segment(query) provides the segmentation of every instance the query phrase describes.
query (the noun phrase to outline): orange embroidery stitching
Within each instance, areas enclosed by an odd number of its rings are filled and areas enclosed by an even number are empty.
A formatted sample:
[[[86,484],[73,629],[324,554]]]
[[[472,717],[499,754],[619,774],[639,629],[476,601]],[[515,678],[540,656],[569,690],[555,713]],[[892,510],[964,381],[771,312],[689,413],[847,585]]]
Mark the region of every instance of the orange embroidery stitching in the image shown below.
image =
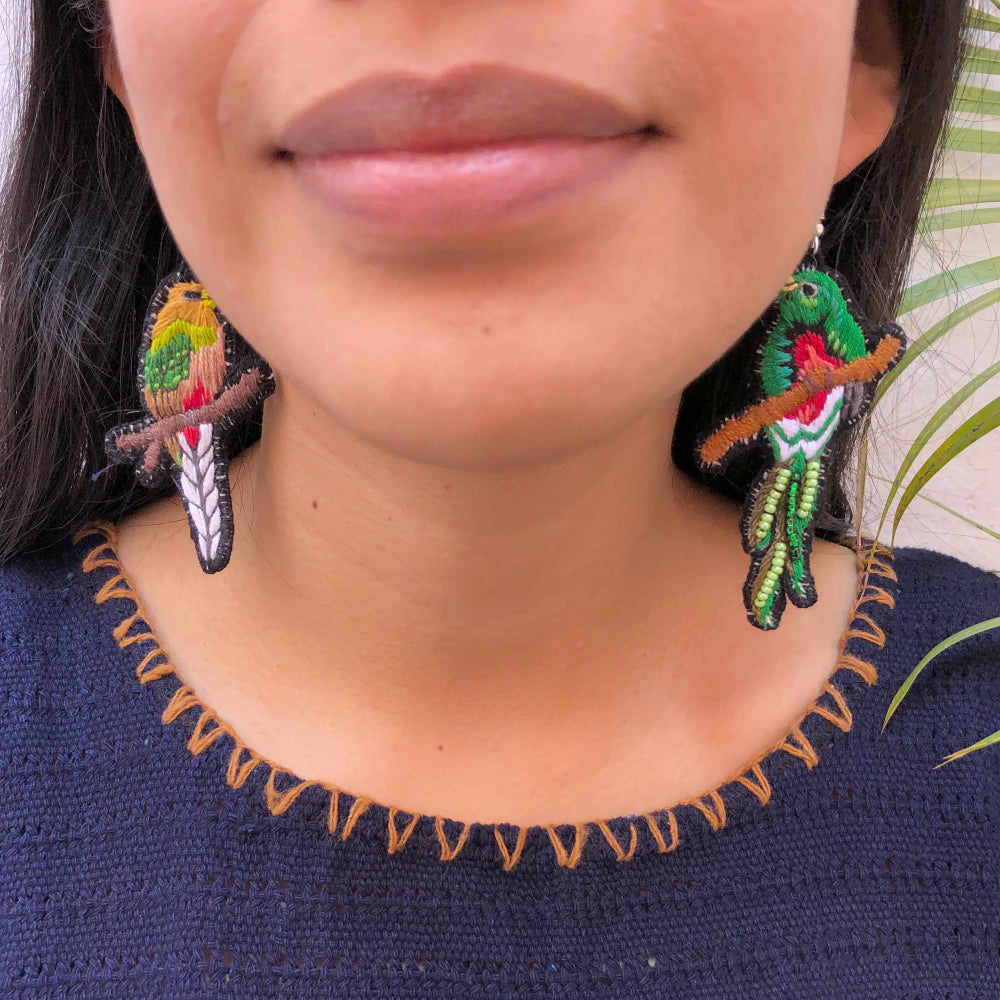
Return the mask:
[[[657,843],[660,853],[668,853],[676,848],[679,842],[679,832],[678,823],[672,810],[668,810],[667,814],[671,836],[671,843],[667,845],[654,815],[649,813],[643,814],[649,828]]]
[[[251,773],[262,763],[271,768],[263,794],[270,813],[283,815],[306,788],[315,785],[330,792],[327,826],[329,834],[336,835],[340,814],[339,798],[342,790],[324,782],[298,779],[288,771],[249,748],[234,731],[181,680],[145,616],[140,599],[117,557],[117,534],[112,523],[100,521],[88,523],[73,536],[74,545],[92,534],[103,539],[83,557],[82,566],[87,573],[102,567],[116,572],[95,591],[96,604],[115,599],[131,602],[133,608],[112,631],[116,642],[122,650],[140,642],[153,644],[143,654],[134,672],[140,685],[173,673],[181,682],[160,716],[167,725],[192,708],[200,713],[186,747],[197,756],[225,735],[233,742],[224,779],[229,787],[242,788]],[[839,641],[837,665],[823,689],[782,741],[765,749],[721,784],[670,808],[641,813],[661,853],[669,853],[679,845],[679,825],[673,809],[684,804],[694,806],[715,831],[725,826],[728,817],[721,789],[736,782],[749,790],[764,807],[772,798],[772,787],[760,765],[780,750],[802,760],[811,769],[820,757],[800,728],[809,715],[818,714],[845,733],[852,727],[853,717],[832,676],[844,668],[852,671],[870,686],[877,684],[876,666],[844,651],[850,638],[861,638],[882,649],[886,640],[885,633],[859,606],[869,601],[895,607],[891,593],[869,581],[870,575],[897,580],[890,563],[892,552],[879,544],[871,555],[858,551],[859,596],[853,601],[848,626]],[[639,836],[634,822],[630,824],[629,848],[623,847],[603,818],[575,824],[554,824],[541,827],[547,833],[557,865],[574,869],[580,862],[591,826],[596,826],[620,862],[633,859]],[[387,805],[387,850],[391,855],[404,848],[422,814]],[[497,823],[492,827],[504,871],[515,869],[523,853],[531,827],[519,827],[513,850],[508,845]],[[466,823],[453,846],[449,842],[444,829],[445,817],[434,816],[435,828],[441,848],[441,861],[456,859],[469,839],[471,825]],[[355,796],[338,838],[347,840],[362,815],[374,804],[371,798]],[[573,846],[567,847],[554,828],[558,825],[574,826]],[[282,790],[276,784],[278,773],[292,778],[294,783]],[[657,818],[666,814],[670,838],[668,844]],[[401,832],[395,818],[401,813],[412,817]],[[820,703],[825,696],[833,700],[834,709]]]
[[[496,825],[494,827],[494,836],[503,857],[503,867],[505,871],[511,870],[518,862],[526,842],[528,830],[524,827],[519,827],[514,852],[509,851],[503,837]]]
[[[436,832],[441,846],[441,852],[440,859],[443,861],[451,860],[456,857],[464,846],[468,838],[470,830],[470,824],[463,824],[463,829],[454,847],[450,846],[447,840],[444,828],[444,818],[440,816],[435,816],[435,823]]]
[[[739,776],[735,779],[754,794],[763,805],[767,804],[770,799],[772,790],[770,783],[764,774],[758,762],[753,764],[751,770],[753,774],[752,779],[745,774]]]
[[[615,852],[619,861],[625,861],[630,860],[633,855],[637,845],[638,837],[637,831],[634,823],[630,823],[630,840],[629,847],[627,852],[623,849],[608,826],[606,821],[598,821],[597,826],[609,844]]]
[[[690,802],[698,808],[707,819],[712,830],[722,829],[726,822],[726,810],[725,805],[717,789],[714,789],[706,795]]]
[[[388,853],[392,854],[403,847],[415,828],[421,814],[417,813],[412,814],[411,820],[401,835],[398,831],[396,825],[396,815],[402,811],[393,806],[389,808],[388,828],[389,836]]]

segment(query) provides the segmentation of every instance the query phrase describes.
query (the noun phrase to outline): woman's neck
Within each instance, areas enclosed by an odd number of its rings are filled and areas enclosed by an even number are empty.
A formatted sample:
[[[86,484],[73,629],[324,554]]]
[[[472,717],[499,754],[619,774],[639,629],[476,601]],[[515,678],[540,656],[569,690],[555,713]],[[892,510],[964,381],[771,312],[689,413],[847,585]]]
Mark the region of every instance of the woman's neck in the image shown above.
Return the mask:
[[[339,650],[338,660],[355,663],[367,680],[379,677],[403,690],[427,685],[492,690],[499,676],[528,689],[564,669],[579,678],[583,658],[603,664],[609,651],[621,651],[621,637],[634,634],[652,596],[683,607],[715,508],[675,471],[668,458],[674,407],[635,423],[618,437],[578,454],[524,468],[482,471],[429,467],[373,448],[332,423],[315,418],[306,401],[282,395],[268,413],[261,442],[233,471],[237,540],[227,582],[262,614],[303,635],[328,630],[321,648]]]
[[[181,676],[256,749],[300,774],[334,781],[354,774],[359,787],[402,799],[424,787],[422,809],[443,795],[484,819],[488,810],[533,809],[520,796],[533,760],[565,761],[547,774],[563,776],[536,806],[554,813],[578,800],[568,775],[589,753],[591,772],[619,752],[627,758],[650,750],[653,733],[678,739],[672,774],[683,778],[681,759],[703,730],[741,704],[771,704],[740,738],[750,752],[764,733],[780,739],[788,717],[814,697],[832,667],[854,590],[853,555],[838,546],[818,544],[814,568],[821,596],[818,608],[787,614],[780,633],[760,633],[747,623],[740,593],[748,562],[739,538],[739,508],[687,479],[668,459],[676,402],[588,451],[521,469],[466,471],[428,467],[377,450],[316,415],[308,401],[279,392],[268,404],[261,442],[234,460],[231,476],[236,533],[232,561],[223,573],[206,577],[198,566],[179,502],[173,500],[128,519],[121,525],[121,555]],[[473,776],[498,753],[513,777],[506,794],[494,782],[484,798]],[[609,781],[607,808],[620,796],[641,795],[643,789]],[[715,760],[704,752],[689,780],[696,786]],[[802,649],[812,643],[815,663],[801,666]],[[742,751],[721,743],[720,761]],[[446,750],[460,765],[438,763]]]

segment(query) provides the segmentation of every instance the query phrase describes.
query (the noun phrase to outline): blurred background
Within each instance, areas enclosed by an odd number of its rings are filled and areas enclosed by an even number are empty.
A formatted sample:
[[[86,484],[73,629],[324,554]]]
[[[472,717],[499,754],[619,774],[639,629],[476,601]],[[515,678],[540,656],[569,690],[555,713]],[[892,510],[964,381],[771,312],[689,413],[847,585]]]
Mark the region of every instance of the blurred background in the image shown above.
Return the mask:
[[[928,202],[910,269],[908,295],[899,318],[916,355],[880,393],[857,472],[864,484],[862,532],[890,544],[896,511],[901,512],[894,544],[920,546],[956,555],[976,565],[1000,572],[1000,429],[988,430],[1000,421],[1000,0],[971,0],[974,18],[963,86],[954,102],[942,168]],[[24,45],[19,30],[26,21],[29,0],[0,0],[0,163],[6,162],[6,151],[15,116]],[[885,521],[882,516],[896,479],[898,483]]]

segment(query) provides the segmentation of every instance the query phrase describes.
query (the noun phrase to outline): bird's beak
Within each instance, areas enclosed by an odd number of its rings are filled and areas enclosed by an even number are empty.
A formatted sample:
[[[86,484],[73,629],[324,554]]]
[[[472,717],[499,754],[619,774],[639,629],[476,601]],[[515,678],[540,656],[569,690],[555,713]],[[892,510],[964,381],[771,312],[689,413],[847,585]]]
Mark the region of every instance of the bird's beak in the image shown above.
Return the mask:
[[[799,284],[793,277],[790,277],[786,283],[782,287],[782,291],[786,293],[790,293],[794,291],[798,288]]]

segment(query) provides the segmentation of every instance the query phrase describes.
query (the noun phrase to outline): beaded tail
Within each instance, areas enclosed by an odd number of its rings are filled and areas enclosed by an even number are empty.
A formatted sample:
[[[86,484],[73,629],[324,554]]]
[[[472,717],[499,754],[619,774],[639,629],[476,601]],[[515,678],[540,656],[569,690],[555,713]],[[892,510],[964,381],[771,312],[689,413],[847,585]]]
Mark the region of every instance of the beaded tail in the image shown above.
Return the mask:
[[[787,599],[800,608],[815,604],[816,591],[808,563],[808,546],[804,545],[815,510],[821,467],[819,456],[807,460],[800,450],[787,460],[770,466],[761,477],[752,492],[743,524],[744,547],[753,557],[744,588],[745,604],[750,622],[765,630],[777,628]]]

